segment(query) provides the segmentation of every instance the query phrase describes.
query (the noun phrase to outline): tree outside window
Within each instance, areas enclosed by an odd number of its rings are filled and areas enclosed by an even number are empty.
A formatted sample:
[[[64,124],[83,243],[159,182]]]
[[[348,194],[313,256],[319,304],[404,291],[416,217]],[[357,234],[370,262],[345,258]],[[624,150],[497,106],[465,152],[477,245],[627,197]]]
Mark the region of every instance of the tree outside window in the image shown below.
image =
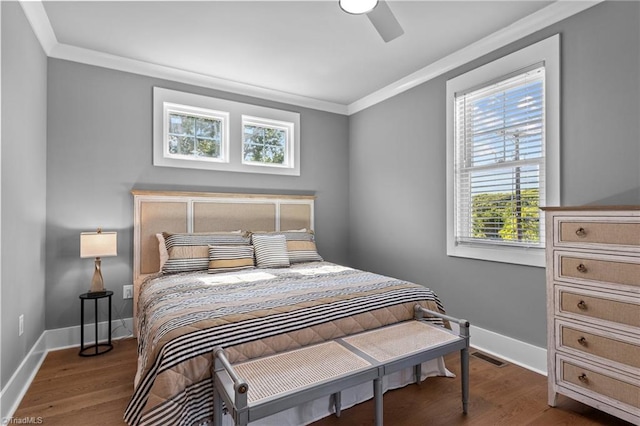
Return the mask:
[[[244,145],[243,156],[245,161],[276,164],[285,164],[285,159],[287,135],[285,130],[281,129],[251,125],[244,125]]]
[[[177,155],[201,157],[218,158],[221,156],[221,143],[222,121],[216,119],[173,113],[169,115],[168,149],[170,154]]]

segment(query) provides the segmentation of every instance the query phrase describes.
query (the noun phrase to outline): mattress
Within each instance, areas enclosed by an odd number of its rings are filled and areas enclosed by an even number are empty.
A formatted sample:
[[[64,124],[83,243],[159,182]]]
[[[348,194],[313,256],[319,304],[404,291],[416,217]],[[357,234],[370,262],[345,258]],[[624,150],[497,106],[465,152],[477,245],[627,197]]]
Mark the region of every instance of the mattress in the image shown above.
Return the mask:
[[[148,280],[141,287],[138,302],[138,365],[133,394],[125,413],[125,419],[129,425],[200,425],[209,423],[213,413],[211,370],[213,363],[212,351],[215,346],[222,346],[233,363],[281,352],[412,319],[416,302],[429,309],[445,312],[436,295],[426,287],[404,281],[327,262],[311,262],[280,269],[255,269],[232,273],[209,274],[205,272],[159,276]],[[291,421],[297,424],[309,422],[321,415],[316,413]],[[390,387],[401,386],[405,380],[401,378]],[[442,374],[445,368],[442,364],[435,372]]]

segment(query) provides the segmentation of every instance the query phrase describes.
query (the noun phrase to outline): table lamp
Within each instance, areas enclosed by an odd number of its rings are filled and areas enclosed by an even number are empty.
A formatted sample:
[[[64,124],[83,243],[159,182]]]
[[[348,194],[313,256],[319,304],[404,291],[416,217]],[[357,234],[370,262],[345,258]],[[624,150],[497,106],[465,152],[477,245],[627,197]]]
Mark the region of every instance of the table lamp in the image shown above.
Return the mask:
[[[95,268],[89,293],[105,293],[101,268],[101,257],[113,256],[117,255],[117,232],[103,232],[99,227],[96,232],[82,232],[80,238],[80,258],[95,258]]]

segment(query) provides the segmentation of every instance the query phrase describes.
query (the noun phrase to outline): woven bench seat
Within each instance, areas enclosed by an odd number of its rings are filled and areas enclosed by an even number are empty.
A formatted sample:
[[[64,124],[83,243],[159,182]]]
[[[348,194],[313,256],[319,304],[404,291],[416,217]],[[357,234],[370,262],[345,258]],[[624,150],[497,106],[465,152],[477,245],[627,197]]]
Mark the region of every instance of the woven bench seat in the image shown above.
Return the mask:
[[[463,412],[467,413],[468,389],[468,367],[469,323],[416,306],[416,319],[420,319],[424,313],[460,323],[461,336],[439,327],[422,321],[409,321],[290,351],[231,365],[228,361],[222,348],[216,348],[214,352],[215,364],[213,373],[214,401],[214,426],[222,425],[223,401],[236,425],[244,425],[270,415],[318,398],[333,395],[336,415],[340,415],[340,391],[367,382],[373,382],[375,405],[375,424],[382,426],[383,412],[382,379],[385,375],[413,366],[416,384],[421,382],[421,363],[460,350]]]

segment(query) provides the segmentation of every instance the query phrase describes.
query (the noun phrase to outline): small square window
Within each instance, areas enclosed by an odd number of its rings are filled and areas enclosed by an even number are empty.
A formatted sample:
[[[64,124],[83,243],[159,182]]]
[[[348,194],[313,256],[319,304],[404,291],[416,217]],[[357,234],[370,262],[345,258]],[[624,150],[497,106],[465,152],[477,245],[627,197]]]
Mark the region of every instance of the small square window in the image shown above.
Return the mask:
[[[164,158],[205,161],[227,162],[227,141],[225,136],[228,119],[228,113],[168,103],[164,103],[164,113],[165,119],[164,132]]]
[[[293,123],[259,118],[255,117],[242,116],[243,136],[243,158],[242,162],[246,164],[276,167],[293,168]]]

